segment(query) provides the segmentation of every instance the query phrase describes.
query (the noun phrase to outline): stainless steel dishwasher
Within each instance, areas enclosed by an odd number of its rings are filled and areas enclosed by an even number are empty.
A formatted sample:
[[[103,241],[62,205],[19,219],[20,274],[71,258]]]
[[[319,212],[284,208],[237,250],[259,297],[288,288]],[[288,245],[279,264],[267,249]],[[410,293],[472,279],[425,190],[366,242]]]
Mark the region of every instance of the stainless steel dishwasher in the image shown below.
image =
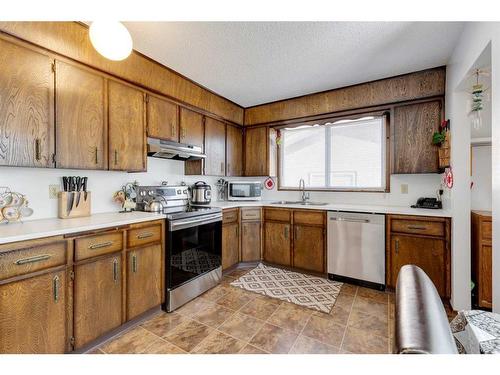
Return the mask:
[[[330,212],[328,213],[327,258],[327,270],[329,278],[341,281],[351,282],[379,289],[385,289],[385,216],[380,214],[341,212]]]

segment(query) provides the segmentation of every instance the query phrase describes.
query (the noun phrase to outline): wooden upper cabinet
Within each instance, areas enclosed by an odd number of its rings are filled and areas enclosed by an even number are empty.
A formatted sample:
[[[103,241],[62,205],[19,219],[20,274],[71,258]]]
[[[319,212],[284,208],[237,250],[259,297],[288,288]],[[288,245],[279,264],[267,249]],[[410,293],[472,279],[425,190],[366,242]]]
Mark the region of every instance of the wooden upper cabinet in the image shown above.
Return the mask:
[[[226,138],[225,129],[226,127],[224,123],[207,117],[205,121],[205,152],[207,156],[205,163],[205,175],[220,176],[225,176],[225,153],[226,149],[225,136]]]
[[[204,140],[203,117],[202,115],[198,113],[185,108],[180,108],[179,141],[186,144],[195,145],[203,147]]]
[[[53,272],[2,285],[0,285],[0,354],[43,354],[48,353],[61,354],[65,352],[69,341],[67,329],[67,309],[68,305],[66,275],[66,270]]]
[[[268,127],[245,128],[244,149],[244,157],[245,161],[244,176],[276,176],[276,152],[275,131]]]
[[[98,260],[88,263],[75,266],[74,295],[74,326],[75,348],[77,349],[84,346],[100,336],[122,324],[122,287],[121,264],[121,255],[117,255]]]
[[[111,80],[108,83],[108,101],[109,151],[109,170],[144,171],[146,168],[146,160],[144,116],[144,93],[136,88]]]
[[[105,81],[104,77],[94,72],[65,63],[56,61],[56,83],[55,87],[56,103],[56,164],[58,168],[93,169],[107,169],[107,139],[105,105]]]
[[[243,137],[242,130],[238,127],[227,125],[226,130],[226,176],[242,176],[243,172]]]
[[[53,98],[53,81],[52,60],[47,56],[0,39],[0,165],[7,166],[40,167],[53,167],[54,139]]]
[[[152,245],[131,250],[127,254],[127,311],[127,321],[137,316],[156,306],[160,305],[162,300],[162,247],[159,245]]]
[[[147,99],[147,133],[149,137],[179,142],[179,123],[178,119],[179,115],[179,107],[175,104],[162,98],[148,94]]]
[[[434,100],[420,103],[405,105],[394,108],[393,134],[394,150],[394,174],[436,173],[439,172],[438,159],[438,147],[432,144],[432,139],[433,133],[439,130],[442,117],[443,106],[441,100]]]

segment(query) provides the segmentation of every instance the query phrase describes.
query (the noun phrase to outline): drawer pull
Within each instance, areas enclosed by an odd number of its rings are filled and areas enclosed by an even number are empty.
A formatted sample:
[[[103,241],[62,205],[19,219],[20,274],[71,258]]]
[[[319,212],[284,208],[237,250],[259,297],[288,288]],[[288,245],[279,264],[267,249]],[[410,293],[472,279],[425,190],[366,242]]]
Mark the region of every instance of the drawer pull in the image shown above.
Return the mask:
[[[40,140],[38,137],[35,141],[35,159],[36,161],[40,161],[41,159],[41,147]]]
[[[426,226],[410,225],[408,225],[408,229],[417,230],[426,230],[427,228]]]
[[[137,256],[138,255],[134,254],[132,256],[132,270],[135,274],[137,271]]]
[[[397,238],[395,241],[395,253],[398,254],[399,254],[399,241]]]
[[[117,259],[114,259],[113,262],[113,278],[114,282],[117,282],[118,278],[118,263]]]
[[[27,258],[20,259],[14,262],[14,264],[18,265],[22,265],[32,263],[41,261],[49,259],[53,255],[47,254],[43,254],[45,255],[40,255]]]
[[[59,276],[55,276],[53,279],[53,297],[55,302],[57,303],[59,299]]]
[[[107,242],[99,243],[95,244],[91,244],[88,248],[91,250],[93,250],[108,247],[112,245],[113,243],[113,241],[109,241]]]
[[[155,234],[151,232],[144,232],[146,233],[141,233],[137,235],[137,239],[145,239],[153,236]]]

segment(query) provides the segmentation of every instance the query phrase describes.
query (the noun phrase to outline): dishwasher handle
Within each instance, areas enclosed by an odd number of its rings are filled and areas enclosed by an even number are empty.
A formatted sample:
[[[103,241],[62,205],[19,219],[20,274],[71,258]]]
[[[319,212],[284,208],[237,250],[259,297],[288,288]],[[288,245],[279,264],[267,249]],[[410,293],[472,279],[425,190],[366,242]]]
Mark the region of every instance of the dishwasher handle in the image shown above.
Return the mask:
[[[332,221],[342,221],[346,222],[365,223],[370,223],[370,220],[368,219],[361,219],[351,218],[333,217],[328,218]]]

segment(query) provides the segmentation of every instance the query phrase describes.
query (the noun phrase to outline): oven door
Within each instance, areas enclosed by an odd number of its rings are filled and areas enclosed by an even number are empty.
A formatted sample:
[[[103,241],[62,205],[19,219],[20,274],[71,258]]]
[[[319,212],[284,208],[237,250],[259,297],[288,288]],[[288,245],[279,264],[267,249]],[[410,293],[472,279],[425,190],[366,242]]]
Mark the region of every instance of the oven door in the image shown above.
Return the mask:
[[[166,276],[167,286],[167,290],[171,290],[180,287],[188,282],[220,267],[221,267],[222,247],[221,248],[222,234],[222,215],[219,213],[214,215],[203,215],[203,217],[199,217],[176,220],[168,222],[167,262]]]

